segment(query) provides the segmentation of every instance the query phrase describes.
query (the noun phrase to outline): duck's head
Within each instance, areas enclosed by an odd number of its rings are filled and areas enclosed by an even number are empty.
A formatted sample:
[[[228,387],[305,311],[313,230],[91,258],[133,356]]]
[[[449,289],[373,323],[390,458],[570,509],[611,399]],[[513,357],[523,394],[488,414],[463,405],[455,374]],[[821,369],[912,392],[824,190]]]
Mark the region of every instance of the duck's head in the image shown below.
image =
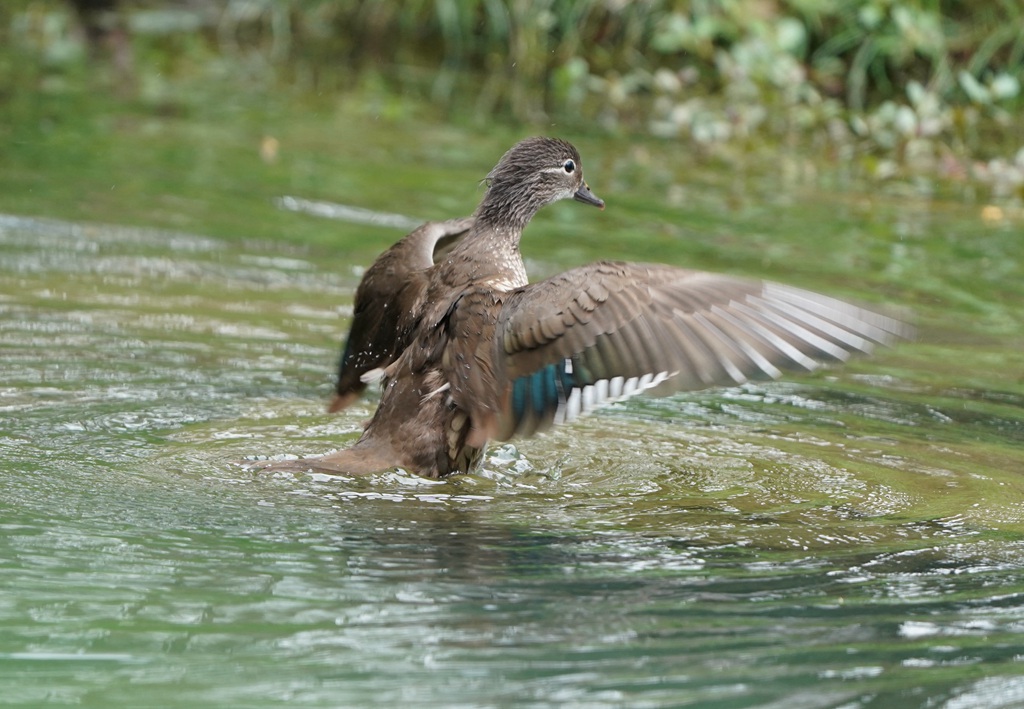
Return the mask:
[[[567,141],[545,137],[532,137],[521,141],[508,150],[486,178],[487,190],[477,215],[493,222],[522,227],[543,206],[555,201],[569,198],[604,209],[605,203],[593,194],[584,179],[581,161],[577,149]]]

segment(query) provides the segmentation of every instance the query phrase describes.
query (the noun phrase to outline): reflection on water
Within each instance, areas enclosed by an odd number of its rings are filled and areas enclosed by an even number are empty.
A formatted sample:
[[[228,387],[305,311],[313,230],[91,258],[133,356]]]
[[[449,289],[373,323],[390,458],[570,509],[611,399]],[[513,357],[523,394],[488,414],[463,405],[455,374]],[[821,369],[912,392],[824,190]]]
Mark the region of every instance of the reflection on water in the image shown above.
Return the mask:
[[[352,442],[373,401],[335,418],[322,413],[354,276],[301,255],[189,236],[6,218],[0,219],[0,312],[2,536],[0,540],[0,695],[10,704],[161,706],[712,706],[858,707],[862,706],[1011,707],[1024,703],[1024,643],[1022,400],[1018,395],[938,380],[948,365],[910,347],[917,373],[885,369],[885,359],[803,380],[631,403],[538,439],[491,449],[482,473],[437,483],[394,471],[367,478],[251,474],[228,462],[247,456],[320,452]]]

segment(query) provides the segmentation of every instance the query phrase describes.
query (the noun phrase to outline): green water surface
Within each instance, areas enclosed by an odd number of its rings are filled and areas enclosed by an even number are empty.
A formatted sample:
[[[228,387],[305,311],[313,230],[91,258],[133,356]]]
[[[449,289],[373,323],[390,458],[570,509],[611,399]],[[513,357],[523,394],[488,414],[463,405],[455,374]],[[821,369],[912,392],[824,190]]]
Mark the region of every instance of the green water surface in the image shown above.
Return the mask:
[[[279,100],[260,112],[123,119],[87,115],[83,125],[18,128],[5,148],[0,236],[0,705],[114,707],[426,706],[463,707],[1024,707],[1024,242],[1020,209],[1009,203],[981,218],[985,201],[959,191],[928,193],[913,185],[861,183],[835,166],[818,175],[809,159],[780,154],[776,165],[745,171],[709,163],[686,146],[560,134],[580,144],[588,182],[609,205],[603,213],[566,202],[546,209],[528,230],[523,246],[534,277],[601,257],[649,260],[771,278],[901,312],[919,325],[919,339],[844,366],[788,380],[619,405],[571,427],[510,446],[493,446],[481,472],[436,483],[395,471],[363,479],[252,473],[230,463],[246,456],[310,455],[351,443],[374,406],[373,396],[339,417],[323,410],[358,273],[401,232],[280,211],[272,200],[287,194],[428,218],[466,215],[482,193],[477,182],[519,134],[506,127],[484,132],[389,113],[388,107],[290,107]],[[281,142],[276,160],[261,161],[257,147],[267,134]]]

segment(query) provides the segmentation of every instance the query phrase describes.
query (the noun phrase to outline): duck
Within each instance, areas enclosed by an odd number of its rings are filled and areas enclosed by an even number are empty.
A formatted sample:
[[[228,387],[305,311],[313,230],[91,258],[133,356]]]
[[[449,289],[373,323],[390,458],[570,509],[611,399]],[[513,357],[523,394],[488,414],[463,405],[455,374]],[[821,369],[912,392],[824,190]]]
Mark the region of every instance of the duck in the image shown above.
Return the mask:
[[[329,454],[260,464],[260,469],[362,475],[398,468],[433,480],[476,469],[489,442],[529,436],[639,394],[660,395],[781,377],[786,370],[809,371],[910,337],[912,329],[902,321],[818,293],[773,282],[650,263],[602,260],[530,284],[520,250],[522,234],[534,215],[547,204],[568,199],[604,210],[605,204],[586,183],[577,147],[559,138],[535,137],[522,140],[509,149],[485,178],[486,190],[472,217],[424,225],[390,248],[368,269],[356,292],[353,320],[339,366],[338,382],[331,407],[337,410],[355,400],[371,380],[380,380],[380,403],[353,446]]]

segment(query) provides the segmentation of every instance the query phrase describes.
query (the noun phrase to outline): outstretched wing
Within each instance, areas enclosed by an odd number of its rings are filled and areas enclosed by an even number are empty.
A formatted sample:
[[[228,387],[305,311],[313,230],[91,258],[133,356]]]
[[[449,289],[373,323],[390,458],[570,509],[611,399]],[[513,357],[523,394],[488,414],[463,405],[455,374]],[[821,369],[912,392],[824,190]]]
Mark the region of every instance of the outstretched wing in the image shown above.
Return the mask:
[[[375,370],[382,369],[392,362],[404,348],[407,334],[403,330],[414,322],[422,305],[427,282],[424,272],[468,232],[473,222],[472,216],[440,222],[429,222],[416,229],[383,253],[365,273],[355,293],[353,316],[340,360],[334,396],[329,406],[331,412],[343,409],[355,400],[366,387],[366,377]]]
[[[784,369],[813,370],[820,361],[847,359],[852,352],[870,352],[875,345],[891,343],[910,334],[910,328],[895,320],[816,293],[777,284],[664,266],[601,261],[516,290],[506,298],[495,327],[490,377],[493,391],[480,393],[499,403],[495,409],[474,412],[473,402],[468,407],[481,434],[498,439],[530,434],[553,423],[564,422],[601,405],[649,390],[662,393],[742,383],[752,378],[778,378]]]

